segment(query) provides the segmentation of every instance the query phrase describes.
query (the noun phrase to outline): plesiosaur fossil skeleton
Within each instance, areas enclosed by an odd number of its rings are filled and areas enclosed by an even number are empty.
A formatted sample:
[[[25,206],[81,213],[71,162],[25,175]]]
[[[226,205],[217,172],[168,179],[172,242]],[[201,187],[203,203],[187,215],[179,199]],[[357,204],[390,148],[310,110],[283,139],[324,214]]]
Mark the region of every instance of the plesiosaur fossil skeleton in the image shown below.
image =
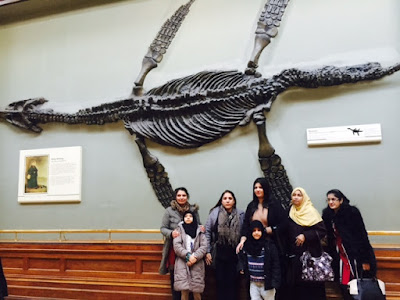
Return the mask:
[[[132,135],[136,135],[136,141],[143,157],[143,162],[154,190],[159,200],[164,207],[168,206],[172,196],[172,188],[167,174],[163,166],[156,157],[150,154],[145,144],[145,139],[149,139],[163,145],[167,145],[179,148],[196,148],[219,139],[230,132],[239,125],[244,126],[253,120],[257,126],[260,145],[258,154],[262,171],[272,186],[274,195],[286,208],[289,204],[291,186],[280,158],[269,142],[266,134],[264,113],[269,111],[273,103],[281,93],[292,87],[314,88],[379,79],[400,70],[400,64],[384,68],[378,63],[370,63],[347,67],[328,66],[312,70],[287,69],[270,78],[264,78],[257,72],[258,60],[262,51],[277,34],[281,18],[289,1],[285,0],[271,0],[267,2],[261,15],[257,26],[254,49],[245,71],[206,71],[174,80],[145,92],[143,86],[146,75],[161,62],[163,56],[194,1],[181,6],[164,25],[151,45],[143,60],[142,69],[137,78],[131,95],[122,100],[103,104],[71,113],[56,112],[41,107],[47,100],[43,98],[34,98],[11,103],[4,110],[0,110],[0,117],[18,127],[38,133],[42,130],[38,124],[54,122],[73,124],[101,125],[122,120],[126,128]]]

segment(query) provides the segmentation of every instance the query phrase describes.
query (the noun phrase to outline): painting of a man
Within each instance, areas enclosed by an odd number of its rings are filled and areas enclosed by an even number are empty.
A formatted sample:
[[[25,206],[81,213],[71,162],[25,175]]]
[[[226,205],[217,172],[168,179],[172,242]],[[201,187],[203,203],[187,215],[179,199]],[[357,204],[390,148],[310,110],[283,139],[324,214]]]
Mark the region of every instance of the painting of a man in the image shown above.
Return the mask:
[[[30,188],[39,188],[37,180],[38,174],[38,170],[36,166],[36,162],[34,159],[31,163],[31,165],[28,170],[27,173],[27,187]]]
[[[47,193],[48,167],[48,155],[44,156],[30,156],[25,158],[25,193]]]

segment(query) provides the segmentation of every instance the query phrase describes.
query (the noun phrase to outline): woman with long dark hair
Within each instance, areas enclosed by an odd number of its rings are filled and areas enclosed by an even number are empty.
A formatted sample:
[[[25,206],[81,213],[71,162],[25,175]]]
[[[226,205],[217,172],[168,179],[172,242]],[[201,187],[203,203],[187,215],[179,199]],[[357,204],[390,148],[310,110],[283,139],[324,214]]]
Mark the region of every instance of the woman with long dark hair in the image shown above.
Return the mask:
[[[236,245],[239,243],[241,226],[243,225],[244,212],[236,208],[236,198],[233,192],[229,190],[225,190],[222,194],[216,205],[211,209],[206,225],[206,236],[208,245],[208,249],[206,257],[206,262],[209,266],[214,260],[215,264],[215,272],[217,288],[217,299],[222,300],[230,299],[235,300],[238,295],[237,291],[238,283],[238,258],[236,254]]]
[[[356,278],[357,274],[365,277],[376,276],[376,260],[373,249],[369,241],[367,232],[360,211],[354,206],[350,205],[349,199],[338,189],[333,189],[327,192],[327,206],[323,211],[322,217],[327,228],[328,246],[328,251],[334,260],[332,264],[335,274],[335,280],[339,283],[345,300],[352,299],[348,292],[347,285],[351,279]]]
[[[244,221],[241,232],[241,238],[240,242],[237,246],[237,252],[242,250],[246,237],[249,233],[249,228],[251,221],[258,220],[263,224],[267,235],[272,236],[278,247],[282,247],[282,243],[280,233],[284,230],[287,223],[287,213],[281,204],[274,199],[268,181],[264,178],[257,178],[253,184],[253,199],[248,205],[245,214]],[[277,250],[283,251],[283,249],[279,249]]]
[[[274,198],[269,184],[266,178],[261,177],[256,179],[253,184],[253,199],[248,205],[245,214],[245,216],[241,232],[241,238],[239,244],[237,245],[236,252],[239,253],[242,249],[248,235],[251,234],[250,225],[252,221],[257,220],[263,224],[266,235],[265,236],[272,239],[278,250],[280,262],[282,278],[282,282],[284,282],[285,270],[284,266],[286,250],[285,241],[285,232],[288,221],[288,214],[281,204]],[[276,299],[281,299],[281,289],[277,289]]]

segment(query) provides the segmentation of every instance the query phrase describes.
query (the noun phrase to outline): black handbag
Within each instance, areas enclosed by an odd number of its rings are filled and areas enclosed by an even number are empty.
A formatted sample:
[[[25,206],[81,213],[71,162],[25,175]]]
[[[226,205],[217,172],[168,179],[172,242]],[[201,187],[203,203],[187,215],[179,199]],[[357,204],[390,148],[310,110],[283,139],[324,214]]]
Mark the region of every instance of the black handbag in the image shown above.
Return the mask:
[[[353,279],[348,283],[350,296],[355,300],[386,300],[385,291],[385,284],[380,280],[376,278],[362,278],[364,277],[358,278],[358,272],[357,275],[357,279]]]

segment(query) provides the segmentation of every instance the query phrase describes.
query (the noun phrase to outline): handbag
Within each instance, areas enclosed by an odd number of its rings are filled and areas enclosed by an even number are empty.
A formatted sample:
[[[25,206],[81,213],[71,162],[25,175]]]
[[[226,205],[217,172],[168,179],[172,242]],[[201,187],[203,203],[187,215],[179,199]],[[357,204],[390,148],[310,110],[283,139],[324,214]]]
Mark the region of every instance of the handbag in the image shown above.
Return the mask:
[[[357,278],[352,280],[348,283],[350,296],[355,300],[385,300],[386,298],[385,286],[384,282],[376,278],[377,277],[371,278],[363,278],[363,275],[360,279],[358,276],[358,271],[356,274]]]
[[[332,258],[329,254],[323,251],[320,257],[313,257],[309,251],[305,251],[300,258],[302,265],[302,272],[301,276],[302,280],[307,281],[317,281],[321,282],[326,281],[334,281],[334,274],[332,266],[331,267]]]
[[[302,280],[307,281],[318,281],[316,282],[333,281],[334,279],[334,274],[333,269],[331,264],[332,258],[328,253],[324,251],[320,242],[319,242],[321,249],[321,256],[317,257],[313,257],[309,251],[305,251],[300,258],[302,265],[302,272],[301,276]],[[317,231],[316,233],[320,241],[319,236]]]

